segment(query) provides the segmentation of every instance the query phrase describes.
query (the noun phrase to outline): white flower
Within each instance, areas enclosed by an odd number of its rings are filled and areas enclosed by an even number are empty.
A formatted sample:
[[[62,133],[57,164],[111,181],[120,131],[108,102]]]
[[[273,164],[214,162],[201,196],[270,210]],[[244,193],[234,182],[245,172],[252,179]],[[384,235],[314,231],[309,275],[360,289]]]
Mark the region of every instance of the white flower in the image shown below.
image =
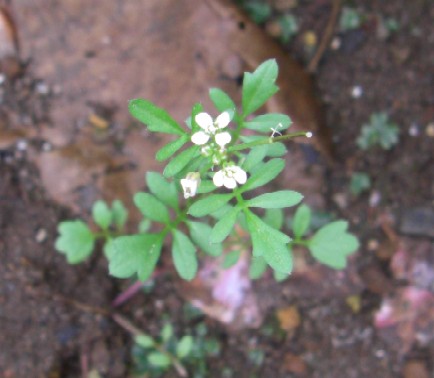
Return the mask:
[[[191,140],[194,144],[198,145],[202,145],[206,144],[209,140],[211,136],[214,136],[215,142],[223,149],[225,145],[231,141],[231,136],[229,132],[221,132],[219,131],[227,127],[230,122],[230,116],[228,112],[223,112],[213,121],[212,117],[208,114],[203,112],[195,115],[195,120],[196,122],[202,130],[197,132],[192,135]]]
[[[184,194],[184,198],[187,199],[196,195],[196,193],[201,181],[200,178],[200,174],[197,172],[189,172],[186,176],[186,178],[180,180],[181,184]]]
[[[239,184],[243,184],[247,181],[247,176],[246,172],[239,167],[234,165],[228,166],[217,172],[215,174],[213,178],[213,183],[218,187],[224,186],[229,189],[233,189]]]

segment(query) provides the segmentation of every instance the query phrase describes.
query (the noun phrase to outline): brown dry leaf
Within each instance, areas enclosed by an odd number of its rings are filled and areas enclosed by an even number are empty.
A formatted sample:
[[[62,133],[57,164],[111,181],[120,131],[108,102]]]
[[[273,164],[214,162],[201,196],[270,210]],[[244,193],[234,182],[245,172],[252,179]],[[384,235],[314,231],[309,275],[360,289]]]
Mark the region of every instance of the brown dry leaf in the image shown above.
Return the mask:
[[[266,59],[275,58],[279,66],[279,76],[277,81],[280,91],[266,104],[268,112],[277,112],[289,114],[294,123],[290,130],[299,131],[304,130],[313,132],[314,136],[311,140],[304,138],[304,142],[313,142],[318,149],[322,152],[327,159],[332,160],[332,143],[330,130],[325,125],[324,115],[319,101],[315,94],[313,83],[309,74],[293,59],[285,52],[280,44],[268,35],[248,18],[241,10],[228,0],[219,0],[215,1],[207,0],[208,5],[222,18],[222,33],[229,43],[230,48],[241,56],[251,71]]]
[[[296,375],[297,376],[304,376],[308,373],[308,368],[305,362],[301,357],[291,353],[287,353],[284,358],[284,361],[283,366],[285,370]]]
[[[295,329],[299,327],[301,320],[300,314],[296,306],[290,306],[285,308],[277,310],[276,315],[279,322],[281,328],[287,332],[292,333]]]
[[[19,74],[21,70],[21,66],[19,62],[18,52],[19,50],[17,29],[14,20],[8,7],[0,5],[0,71],[13,78]]]

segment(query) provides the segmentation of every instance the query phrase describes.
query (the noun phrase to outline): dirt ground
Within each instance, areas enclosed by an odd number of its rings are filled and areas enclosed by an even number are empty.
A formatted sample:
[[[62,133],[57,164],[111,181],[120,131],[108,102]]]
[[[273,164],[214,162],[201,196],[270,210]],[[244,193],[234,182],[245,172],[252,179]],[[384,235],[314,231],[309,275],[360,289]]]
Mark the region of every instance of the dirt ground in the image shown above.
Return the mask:
[[[0,139],[0,378],[89,376],[89,371],[97,371],[101,377],[130,377],[132,338],[112,317],[121,314],[146,332],[156,335],[165,317],[170,317],[178,335],[186,333],[200,321],[220,343],[220,356],[207,359],[209,377],[434,377],[434,205],[434,2],[429,0],[349,2],[364,16],[362,25],[354,30],[334,33],[334,47],[326,50],[312,78],[326,124],[332,136],[334,164],[310,146],[289,143],[288,168],[279,180],[278,186],[305,192],[307,202],[328,216],[348,219],[362,246],[344,273],[316,266],[296,271],[289,280],[277,284],[270,275],[253,284],[262,326],[234,329],[204,315],[193,320],[182,314],[187,300],[175,275],[158,275],[152,289],[134,296],[121,306],[113,307],[113,300],[132,283],[108,277],[105,256],[96,253],[84,264],[71,266],[53,249],[59,220],[89,217],[90,207],[96,199],[122,198],[131,206],[130,194],[144,187],[144,172],[163,168],[152,160],[156,150],[166,142],[138,128],[126,111],[129,98],[145,97],[168,109],[179,122],[186,118],[193,103],[205,97],[209,86],[221,87],[239,99],[240,72],[251,67],[256,58],[243,46],[226,47],[234,34],[249,32],[250,25],[234,32],[229,22],[206,2],[170,0],[144,2],[113,0],[95,3],[84,1],[13,0],[0,3],[13,16],[19,41],[18,54],[8,17],[1,20]],[[315,49],[306,44],[306,32],[313,32],[320,41],[330,17],[332,0],[291,1],[274,0],[272,17],[259,29],[263,34],[274,30],[272,23],[281,13],[292,12],[300,23],[296,37],[278,48],[306,68]],[[385,111],[399,127],[399,142],[389,151],[377,148],[362,152],[355,141],[372,113]],[[352,172],[364,172],[370,175],[371,188],[356,197],[349,189]],[[399,28],[387,35],[381,27],[381,19],[396,19]],[[307,100],[303,111],[316,112],[315,101]],[[262,352],[264,361],[253,360],[251,351]],[[288,108],[292,118],[301,119],[297,109]],[[287,75],[284,87],[296,91]],[[325,147],[327,139],[316,144]],[[165,376],[179,376],[173,371]]]

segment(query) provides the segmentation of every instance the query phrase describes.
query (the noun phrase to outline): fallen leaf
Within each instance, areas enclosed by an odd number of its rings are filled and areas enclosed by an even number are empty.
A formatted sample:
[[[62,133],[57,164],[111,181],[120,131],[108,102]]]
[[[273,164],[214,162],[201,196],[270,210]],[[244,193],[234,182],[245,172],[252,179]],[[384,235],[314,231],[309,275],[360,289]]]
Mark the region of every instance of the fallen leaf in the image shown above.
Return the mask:
[[[277,310],[276,315],[279,322],[281,328],[291,334],[295,329],[299,327],[301,320],[300,314],[296,306],[290,306],[285,308]]]

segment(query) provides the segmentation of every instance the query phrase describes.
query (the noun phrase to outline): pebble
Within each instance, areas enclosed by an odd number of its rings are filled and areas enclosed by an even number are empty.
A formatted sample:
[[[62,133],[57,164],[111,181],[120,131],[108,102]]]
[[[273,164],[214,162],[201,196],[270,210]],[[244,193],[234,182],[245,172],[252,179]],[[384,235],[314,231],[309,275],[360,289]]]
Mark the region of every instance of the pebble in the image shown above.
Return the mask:
[[[16,149],[19,151],[26,151],[28,146],[28,144],[26,140],[23,139],[19,140],[16,144]]]
[[[42,95],[46,95],[50,92],[50,88],[49,87],[46,83],[42,82],[38,82],[36,86],[36,92]]]
[[[420,132],[419,125],[415,123],[412,123],[409,128],[408,132],[409,136],[416,137],[420,134]]]
[[[44,152],[48,152],[52,150],[52,145],[48,142],[44,142],[42,145],[42,149]]]
[[[433,138],[434,136],[434,122],[432,122],[428,124],[425,131],[427,136]]]
[[[379,204],[381,200],[381,193],[378,191],[373,191],[370,196],[369,201],[370,208],[371,207],[377,207]]]
[[[336,51],[336,50],[340,49],[342,43],[341,38],[340,38],[336,36],[332,40],[330,46],[331,49]]]
[[[43,228],[40,228],[37,232],[35,238],[36,242],[39,243],[43,243],[47,238],[47,234],[48,236],[47,230]]]
[[[399,227],[399,231],[404,234],[416,236],[424,236],[434,238],[434,208],[427,206],[421,207],[407,209],[403,211],[401,215],[401,219]]]
[[[363,94],[363,89],[360,85],[356,85],[352,88],[351,92],[351,96],[355,99],[356,99],[360,98]]]
[[[6,80],[6,75],[2,73],[0,73],[0,85],[2,85]]]

